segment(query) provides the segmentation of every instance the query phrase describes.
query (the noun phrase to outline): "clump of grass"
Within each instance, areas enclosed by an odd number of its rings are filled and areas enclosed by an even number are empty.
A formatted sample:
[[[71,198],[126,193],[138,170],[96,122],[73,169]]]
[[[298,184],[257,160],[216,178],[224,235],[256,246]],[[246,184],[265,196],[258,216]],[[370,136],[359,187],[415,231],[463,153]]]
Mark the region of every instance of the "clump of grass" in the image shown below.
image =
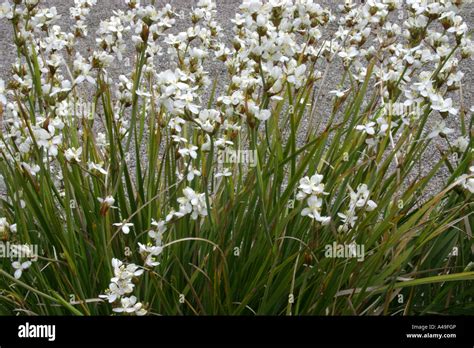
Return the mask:
[[[373,1],[357,6],[346,3],[338,16],[309,0],[244,1],[234,20],[234,36],[227,44],[215,19],[215,3],[200,0],[190,14],[191,28],[179,34],[167,33],[179,17],[170,5],[160,8],[127,0],[128,8],[103,21],[97,34],[97,49],[91,53],[77,52],[75,43],[87,34],[86,17],[96,0],[76,0],[70,14],[75,23],[68,33],[55,24],[58,18],[55,9],[42,8],[36,0],[4,2],[0,15],[12,23],[18,59],[6,84],[0,84],[3,130],[0,136],[0,170],[6,189],[0,204],[0,231],[2,240],[17,246],[15,259],[0,259],[0,314],[51,315],[262,314],[285,315],[318,314],[337,315],[472,313],[472,249],[474,170],[472,166],[473,110],[455,106],[451,95],[462,94],[459,61],[470,58],[474,48],[458,10],[462,1],[433,3],[390,1]],[[320,95],[327,84],[326,75],[339,62],[344,66],[339,86],[332,86],[332,107],[322,119]],[[224,87],[206,72],[207,61],[222,61],[229,72]],[[417,175],[417,163],[435,141],[439,152],[426,175]],[[127,72],[117,78],[107,70],[130,53],[132,58]],[[449,171],[444,183],[433,192],[428,189],[441,170]],[[171,69],[159,71],[155,58],[165,53]],[[339,30],[328,39],[322,38],[330,23],[339,23]],[[401,28],[392,22],[402,12],[407,19]],[[427,128],[429,118],[442,117],[433,129]],[[448,127],[449,114],[460,121]]]

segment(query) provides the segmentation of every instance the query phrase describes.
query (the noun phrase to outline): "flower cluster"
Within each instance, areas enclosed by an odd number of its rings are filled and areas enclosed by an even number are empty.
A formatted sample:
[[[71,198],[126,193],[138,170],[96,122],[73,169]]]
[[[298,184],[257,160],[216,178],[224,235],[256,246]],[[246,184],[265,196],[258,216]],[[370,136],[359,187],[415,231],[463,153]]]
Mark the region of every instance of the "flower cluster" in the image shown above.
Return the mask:
[[[378,206],[375,202],[369,199],[370,193],[366,184],[361,184],[357,187],[357,191],[354,191],[350,186],[349,188],[350,196],[350,202],[348,207],[344,213],[338,213],[338,215],[341,219],[342,224],[338,228],[338,232],[347,232],[354,227],[359,216],[359,212],[369,212],[374,210]]]
[[[87,36],[87,26],[85,23],[86,18],[89,14],[92,8],[97,2],[97,0],[74,0],[74,6],[69,9],[71,19],[75,20],[75,23],[73,27],[73,31],[76,37],[83,37]]]
[[[166,221],[161,220],[157,222],[158,221],[153,220],[151,224],[154,227],[148,232],[148,236],[152,239],[153,243],[149,242],[145,245],[138,242],[139,247],[139,251],[144,259],[144,265],[150,267],[157,267],[160,263],[156,259],[163,251],[162,241],[163,233],[167,231]]]
[[[296,196],[296,200],[306,200],[307,206],[302,210],[301,215],[303,216],[307,216],[325,225],[329,223],[331,219],[330,217],[321,215],[321,212],[323,204],[323,195],[327,195],[329,193],[324,192],[323,176],[316,173],[310,178],[307,176],[301,179],[300,180],[299,190]]]
[[[114,275],[109,286],[104,295],[100,295],[101,298],[107,299],[109,303],[115,303],[114,312],[141,315],[145,315],[146,311],[141,303],[137,303],[137,300],[135,296],[126,297],[133,292],[135,286],[134,279],[143,274],[144,270],[139,268],[136,264],[129,264],[125,265],[122,261],[114,258],[112,261]]]
[[[344,15],[339,20],[340,26],[331,45],[336,48],[337,54],[343,60],[345,67],[353,73],[356,81],[363,82],[367,71],[367,63],[377,59],[374,70],[377,81],[375,85],[380,89],[383,105],[396,103],[402,105],[406,111],[399,115],[391,115],[383,111],[374,119],[370,119],[366,124],[358,125],[357,129],[366,133],[366,143],[370,146],[376,145],[384,137],[388,135],[393,139],[408,127],[431,111],[438,113],[444,118],[450,115],[457,115],[459,110],[455,107],[451,93],[459,89],[464,73],[458,69],[461,61],[472,57],[474,50],[474,44],[469,36],[466,24],[459,14],[462,1],[443,0],[434,2],[415,0],[406,0],[407,18],[400,26],[392,20],[401,18],[393,14],[404,12],[402,0],[384,1],[370,0],[360,7],[350,1],[340,7]],[[429,138],[446,135],[453,132],[443,121],[429,134]],[[452,53],[458,48],[460,49],[460,56]],[[401,147],[400,152],[406,150]]]
[[[276,103],[282,100],[288,87],[293,88],[297,92],[312,86],[323,74],[313,67],[329,46],[324,44],[320,29],[328,24],[334,19],[331,13],[312,0],[267,1],[250,0],[243,2],[238,13],[233,20],[235,34],[229,47],[223,43],[219,43],[214,53],[215,57],[225,63],[230,75],[230,82],[224,87],[225,93],[217,98],[217,105],[221,113],[220,119],[224,119],[219,128],[222,135],[214,141],[223,148],[234,146],[234,140],[241,129],[242,123],[246,123],[250,128],[256,128],[270,119]],[[265,98],[269,98],[269,102],[264,102]]]
[[[389,128],[387,121],[384,117],[380,117],[374,122],[369,122],[364,125],[357,125],[356,128],[357,130],[365,132],[366,136],[367,136],[365,141],[367,145],[372,146],[377,145],[379,141],[384,138]]]
[[[197,193],[192,189],[190,187],[186,187],[183,191],[184,196],[179,198],[177,200],[180,205],[179,207],[179,211],[173,214],[174,216],[181,217],[191,213],[191,219],[196,220],[199,216],[204,217],[208,215],[208,210],[204,193]]]

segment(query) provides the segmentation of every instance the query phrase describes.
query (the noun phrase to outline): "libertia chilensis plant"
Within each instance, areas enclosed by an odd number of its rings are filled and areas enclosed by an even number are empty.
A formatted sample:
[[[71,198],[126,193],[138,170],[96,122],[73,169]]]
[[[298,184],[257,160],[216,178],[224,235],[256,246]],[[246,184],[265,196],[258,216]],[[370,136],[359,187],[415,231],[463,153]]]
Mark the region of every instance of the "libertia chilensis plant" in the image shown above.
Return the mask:
[[[51,315],[273,314],[278,315],[320,314],[335,315],[473,313],[473,198],[474,188],[472,109],[463,104],[461,63],[472,58],[474,47],[460,10],[466,1],[370,0],[361,5],[346,0],[335,14],[311,0],[244,0],[233,21],[235,35],[227,39],[218,23],[214,1],[198,0],[189,14],[181,15],[169,5],[160,8],[137,0],[125,0],[127,6],[99,24],[94,51],[78,52],[77,43],[88,36],[87,17],[97,0],[76,0],[69,13],[75,24],[66,32],[59,26],[56,8],[44,8],[38,0],[9,0],[0,5],[0,18],[11,23],[18,58],[6,80],[0,82],[0,113],[2,122],[0,171],[5,189],[0,204],[0,230],[2,242],[17,246],[15,257],[3,257],[0,262],[0,314]],[[343,73],[337,85],[330,86],[331,108],[320,107],[329,71],[338,65]],[[228,76],[213,76],[208,72],[209,61],[226,67]],[[417,166],[434,147],[428,172],[420,173]],[[180,20],[189,23],[189,29],[178,33],[174,28]],[[111,71],[118,66],[125,70],[117,77]],[[157,62],[164,58],[170,66],[159,68]],[[443,172],[443,183],[434,180]]]

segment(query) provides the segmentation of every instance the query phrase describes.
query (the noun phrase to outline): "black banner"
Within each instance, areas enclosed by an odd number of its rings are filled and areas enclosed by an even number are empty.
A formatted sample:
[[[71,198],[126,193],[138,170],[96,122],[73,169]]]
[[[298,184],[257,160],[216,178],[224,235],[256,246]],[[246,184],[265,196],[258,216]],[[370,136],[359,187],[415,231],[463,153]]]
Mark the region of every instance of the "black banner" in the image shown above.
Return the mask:
[[[86,345],[129,345],[133,347],[148,344],[158,345],[181,344],[191,345],[228,344],[283,344],[291,346],[299,344],[330,344],[355,345],[359,344],[396,345],[402,344],[434,346],[441,345],[474,347],[474,317],[442,317],[436,316],[414,317],[269,317],[256,317],[0,317],[0,348],[18,345],[69,345],[73,344]]]

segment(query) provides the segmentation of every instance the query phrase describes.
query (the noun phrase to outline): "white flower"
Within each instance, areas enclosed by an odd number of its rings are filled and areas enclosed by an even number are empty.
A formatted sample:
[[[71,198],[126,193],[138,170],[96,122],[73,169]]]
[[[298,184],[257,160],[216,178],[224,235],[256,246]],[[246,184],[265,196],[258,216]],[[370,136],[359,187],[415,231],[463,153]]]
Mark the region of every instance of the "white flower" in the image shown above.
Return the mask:
[[[469,143],[469,141],[467,137],[458,137],[453,143],[453,147],[457,148],[461,153],[465,152],[467,150]]]
[[[261,9],[263,6],[262,1],[258,0],[243,0],[243,2],[240,6],[240,9],[251,14],[257,13],[261,11]]]
[[[198,114],[199,112],[199,106],[193,103],[194,97],[193,93],[188,92],[187,93],[180,95],[178,99],[174,101],[174,107],[179,110],[183,110],[185,109],[189,111],[193,114]]]
[[[112,196],[108,196],[104,198],[98,198],[98,200],[100,203],[109,207],[112,207],[115,202],[115,200]]]
[[[219,112],[216,110],[210,109],[205,109],[200,111],[198,120],[196,118],[196,122],[200,124],[202,129],[207,132],[210,133],[214,132],[216,122],[219,123],[221,122],[219,115]]]
[[[109,66],[113,62],[114,58],[112,55],[110,55],[103,51],[100,52],[94,51],[93,54],[91,61],[92,61],[92,66],[95,66],[101,68],[105,68]]]
[[[146,257],[145,261],[145,265],[151,267],[155,267],[159,265],[160,263],[156,260],[156,256],[160,255],[163,249],[160,245],[146,245],[139,243],[138,242],[139,248],[139,252]]]
[[[339,213],[337,213],[337,214],[341,219],[344,225],[354,227],[356,222],[358,218],[352,211],[349,211],[345,213],[347,214]],[[340,229],[346,232],[347,232],[348,228],[341,227],[343,228]]]
[[[293,72],[287,79],[288,82],[295,85],[295,88],[299,88],[303,85],[303,81],[305,81],[306,76],[305,74],[306,70],[306,66],[307,65],[303,64],[295,68]]]
[[[21,263],[19,261],[15,261],[12,263],[12,267],[15,269],[14,276],[17,280],[18,279],[21,277],[23,271],[27,269],[32,265],[31,261],[28,261]]]
[[[187,177],[187,179],[190,183],[196,176],[200,177],[201,176],[201,172],[198,170],[196,169],[192,169],[188,172]]]
[[[187,213],[183,211],[176,212],[173,208],[167,215],[165,219],[166,222],[168,222],[174,219],[175,218],[180,218],[186,215]]]
[[[227,168],[223,168],[225,169],[221,172],[216,173],[215,177],[217,178],[220,177],[228,177],[232,176],[232,172]]]
[[[138,277],[145,271],[138,266],[134,264],[129,264],[125,266],[122,261],[114,258],[112,260],[112,265],[114,268],[114,276],[111,280],[112,282],[116,282],[122,280],[130,280],[134,277]]]
[[[433,81],[429,79],[430,77],[427,72],[421,72],[419,78],[420,78],[420,82],[418,82],[414,83],[414,89],[419,92],[421,96],[426,97],[427,97],[433,102],[437,101],[440,97],[436,94],[436,91],[433,86]]]
[[[12,19],[13,17],[13,9],[9,1],[4,1],[0,6],[0,19],[6,18],[8,19]]]
[[[329,94],[333,94],[337,96],[335,97],[341,98],[351,89],[346,89],[348,90],[333,90],[329,91]]]
[[[454,133],[454,130],[450,128],[447,127],[445,122],[443,121],[439,122],[438,122],[429,134],[428,137],[430,139],[435,138],[439,136],[443,136]]]
[[[353,202],[356,208],[360,208],[365,207],[366,212],[367,211],[373,211],[377,206],[377,205],[374,201],[370,200],[369,199],[370,191],[369,193],[368,186],[365,184],[360,184],[357,189],[357,192],[352,191],[350,195],[351,197],[351,202]]]
[[[432,101],[431,109],[444,113],[446,112],[449,113],[453,115],[457,115],[458,111],[456,108],[452,107],[452,99],[450,98],[444,99],[440,97],[436,98],[438,99]]]
[[[97,171],[102,174],[105,175],[107,175],[107,172],[103,167],[102,163],[98,164],[93,162],[88,162],[88,169],[91,171]]]
[[[300,200],[304,199],[307,195],[311,195],[328,194],[324,192],[324,185],[322,182],[324,176],[316,173],[310,178],[307,176],[301,179],[300,178],[300,183],[299,187],[298,187],[300,191],[297,195],[297,199]]]
[[[304,208],[301,213],[302,216],[307,216],[317,221],[322,223],[323,225],[327,225],[330,221],[330,217],[321,216],[320,214],[321,208],[323,203],[321,198],[316,196],[311,196],[307,199],[307,203],[308,207]]]
[[[359,52],[356,47],[352,46],[350,46],[349,49],[344,50],[339,52],[338,55],[340,57],[344,59],[349,61],[353,59],[355,57],[359,55]]]
[[[177,135],[172,135],[171,137],[174,143],[178,143],[176,144],[182,143],[184,144],[188,142],[189,141],[185,138]]]
[[[63,80],[60,85],[61,86],[53,86],[52,91],[48,93],[49,89],[49,85],[44,85],[43,88],[44,93],[49,95],[51,97],[62,94],[62,93],[69,92],[72,88],[71,82],[67,80]]]
[[[375,130],[374,126],[377,124],[374,122],[370,122],[365,125],[358,125],[356,126],[356,130],[363,131],[367,134],[369,135],[373,135],[375,134]]]
[[[458,86],[459,84],[462,80],[465,74],[460,71],[457,72],[449,75],[447,82],[448,87],[449,86],[453,85]]]
[[[469,169],[470,173],[469,175],[465,175],[461,176],[461,180],[459,185],[460,185],[465,189],[474,194],[474,166],[471,166]]]
[[[124,234],[129,234],[130,232],[130,228],[134,226],[133,223],[126,223],[125,221],[120,223],[115,223],[112,225],[119,227]]]
[[[464,188],[468,190],[472,193],[474,194],[474,178],[469,178],[469,180],[468,178],[463,186]]]
[[[82,153],[82,148],[77,149],[75,148],[70,148],[65,151],[65,157],[68,162],[70,162],[74,161],[78,163],[80,162],[80,156]]]
[[[133,291],[133,286],[129,286],[127,289],[123,288],[121,288],[115,283],[110,283],[108,288],[105,292],[105,294],[98,295],[100,299],[101,298],[107,299],[108,302],[111,303],[115,302],[116,300],[127,293],[129,293]]]
[[[197,157],[197,152],[195,151],[199,148],[196,146],[192,145],[187,148],[183,148],[178,150],[179,153],[184,157],[189,156],[194,159],[198,158]]]
[[[255,112],[255,117],[261,121],[263,122],[269,119],[271,115],[271,114],[270,110],[263,109]]]
[[[132,313],[138,316],[142,316],[146,314],[147,312],[143,307],[142,303],[138,302],[137,303],[137,299],[134,295],[130,297],[123,297],[120,301],[121,307],[117,307],[113,309],[114,312],[121,313],[125,312],[126,313],[132,314]]]
[[[62,136],[60,135],[55,136],[49,132],[42,128],[38,128],[34,130],[34,134],[36,139],[37,144],[41,147],[45,148],[50,156],[56,157],[58,153],[58,146],[62,141]]]
[[[91,76],[90,77],[91,68],[92,70],[92,65],[86,62],[83,58],[79,53],[77,53],[73,65],[73,70],[77,77],[74,81],[75,84],[80,84],[85,81],[89,82],[90,84],[95,85],[96,83],[95,79]]]
[[[151,225],[156,227],[148,232],[149,237],[155,240],[155,244],[157,245],[161,245],[162,241],[162,236],[165,231],[166,233],[167,228],[166,226],[166,222],[162,220],[158,221],[152,220],[152,221]]]
[[[38,4],[39,2],[39,0],[26,0],[26,4],[29,5],[34,6]]]

